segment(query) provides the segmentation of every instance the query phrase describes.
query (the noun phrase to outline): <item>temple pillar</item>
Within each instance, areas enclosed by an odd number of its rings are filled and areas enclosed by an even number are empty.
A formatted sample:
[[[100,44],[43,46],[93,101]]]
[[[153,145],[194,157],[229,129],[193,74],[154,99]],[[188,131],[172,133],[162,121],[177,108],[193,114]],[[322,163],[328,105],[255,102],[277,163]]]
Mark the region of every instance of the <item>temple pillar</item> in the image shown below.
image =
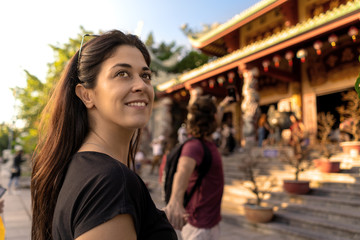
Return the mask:
[[[242,140],[243,141],[242,146],[246,148],[256,146],[256,130],[257,120],[259,116],[259,94],[257,88],[259,72],[258,68],[248,69],[241,69],[242,75],[243,73],[244,81],[242,91],[243,99],[241,105],[243,125],[242,130],[243,137]]]

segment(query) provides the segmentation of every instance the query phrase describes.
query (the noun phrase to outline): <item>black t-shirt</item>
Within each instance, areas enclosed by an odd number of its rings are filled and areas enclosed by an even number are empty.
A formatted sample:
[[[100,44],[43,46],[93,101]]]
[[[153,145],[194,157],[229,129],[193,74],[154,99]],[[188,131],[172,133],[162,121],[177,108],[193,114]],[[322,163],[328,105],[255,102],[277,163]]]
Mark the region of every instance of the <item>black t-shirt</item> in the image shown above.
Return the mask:
[[[156,240],[160,239],[173,240],[177,239],[175,232],[168,221],[164,212],[157,209],[145,185],[139,176],[132,171],[125,165],[105,154],[94,152],[79,152],[74,155],[68,169],[56,203],[52,225],[52,234],[54,240],[63,239],[74,239],[78,237],[82,234],[120,214],[130,214],[133,218],[137,239],[142,240]]]

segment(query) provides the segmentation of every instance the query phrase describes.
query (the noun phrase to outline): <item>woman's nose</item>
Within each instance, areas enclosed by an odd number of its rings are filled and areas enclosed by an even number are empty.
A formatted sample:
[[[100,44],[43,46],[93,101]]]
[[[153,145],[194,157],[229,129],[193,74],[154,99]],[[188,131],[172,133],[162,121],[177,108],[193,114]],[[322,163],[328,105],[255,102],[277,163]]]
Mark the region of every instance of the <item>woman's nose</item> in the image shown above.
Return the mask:
[[[138,75],[136,75],[133,80],[133,91],[135,92],[139,91],[143,91],[145,89],[146,85],[145,81]]]

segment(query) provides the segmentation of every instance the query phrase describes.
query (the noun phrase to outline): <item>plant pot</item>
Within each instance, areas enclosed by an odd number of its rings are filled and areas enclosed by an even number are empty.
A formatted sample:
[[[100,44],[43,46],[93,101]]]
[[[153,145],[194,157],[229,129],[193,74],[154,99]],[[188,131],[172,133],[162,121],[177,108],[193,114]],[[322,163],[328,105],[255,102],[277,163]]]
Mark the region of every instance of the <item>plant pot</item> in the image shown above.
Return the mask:
[[[316,159],[315,158],[314,163],[316,167],[320,172],[327,173],[338,173],[340,170],[340,161],[331,161],[328,159]]]
[[[360,152],[360,141],[348,141],[344,142],[341,142],[340,145],[342,148],[343,152],[350,155],[354,157],[358,156]]]
[[[309,181],[284,180],[283,183],[283,189],[287,192],[291,194],[307,194],[310,190]]]
[[[253,204],[245,204],[244,206],[245,216],[248,221],[252,223],[265,223],[271,221],[274,215],[273,208],[274,207],[266,206],[260,206]]]

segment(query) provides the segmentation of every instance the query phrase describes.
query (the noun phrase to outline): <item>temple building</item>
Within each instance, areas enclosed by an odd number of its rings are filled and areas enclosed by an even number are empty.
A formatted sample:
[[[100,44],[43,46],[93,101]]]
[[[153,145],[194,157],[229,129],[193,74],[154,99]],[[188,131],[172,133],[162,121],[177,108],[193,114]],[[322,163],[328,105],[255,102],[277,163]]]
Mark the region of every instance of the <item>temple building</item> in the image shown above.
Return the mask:
[[[262,0],[248,9],[240,13],[225,23],[214,25],[202,32],[189,34],[188,37],[193,47],[208,55],[212,56],[212,61],[202,66],[165,81],[155,86],[157,91],[157,98],[159,102],[164,101],[172,115],[171,125],[176,131],[186,116],[186,107],[192,93],[198,88],[205,94],[216,96],[219,101],[232,91],[237,94],[237,101],[226,108],[225,118],[231,120],[236,132],[235,140],[243,145],[252,144],[256,141],[256,126],[260,113],[267,113],[271,110],[278,112],[293,113],[302,120],[309,134],[316,136],[317,130],[317,113],[331,111],[339,122],[339,118],[336,114],[336,107],[342,105],[342,93],[354,88],[355,81],[360,71],[358,58],[360,50],[358,30],[360,26],[360,0]]]

